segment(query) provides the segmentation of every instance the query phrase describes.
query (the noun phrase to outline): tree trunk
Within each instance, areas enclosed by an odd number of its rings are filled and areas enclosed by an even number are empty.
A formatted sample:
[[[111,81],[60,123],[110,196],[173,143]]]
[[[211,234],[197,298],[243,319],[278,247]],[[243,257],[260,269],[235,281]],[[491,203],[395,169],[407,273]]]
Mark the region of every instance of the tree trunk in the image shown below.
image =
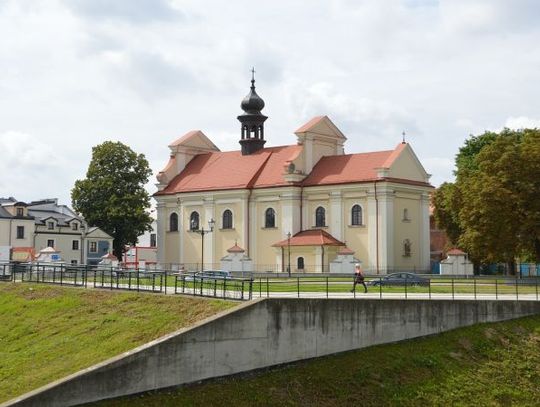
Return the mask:
[[[113,253],[117,258],[120,263],[124,262],[123,261],[123,245],[115,240],[113,242]]]
[[[536,264],[540,264],[540,240],[539,238],[535,238],[537,239],[534,239],[534,248],[535,254],[534,252],[535,258],[535,260]]]

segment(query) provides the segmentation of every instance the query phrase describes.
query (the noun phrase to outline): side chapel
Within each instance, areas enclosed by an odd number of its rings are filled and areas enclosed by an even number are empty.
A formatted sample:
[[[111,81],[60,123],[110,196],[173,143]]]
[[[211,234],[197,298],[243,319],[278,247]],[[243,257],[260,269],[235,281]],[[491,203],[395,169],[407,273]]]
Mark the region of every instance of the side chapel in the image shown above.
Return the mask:
[[[190,131],[170,144],[170,160],[157,177],[157,227],[158,263],[181,263],[188,269],[200,269],[202,255],[205,269],[220,269],[220,260],[229,253],[243,253],[253,271],[265,271],[300,272],[328,272],[332,261],[341,255],[354,253],[368,273],[384,274],[400,270],[429,270],[430,263],[429,194],[433,187],[429,183],[429,177],[410,145],[404,141],[391,150],[345,154],[344,147],[347,138],[327,116],[314,117],[295,131],[296,144],[266,148],[264,101],[256,92],[253,77],[250,92],[241,102],[239,150],[222,152],[201,130]],[[213,230],[201,236],[201,229],[209,230],[209,224]]]

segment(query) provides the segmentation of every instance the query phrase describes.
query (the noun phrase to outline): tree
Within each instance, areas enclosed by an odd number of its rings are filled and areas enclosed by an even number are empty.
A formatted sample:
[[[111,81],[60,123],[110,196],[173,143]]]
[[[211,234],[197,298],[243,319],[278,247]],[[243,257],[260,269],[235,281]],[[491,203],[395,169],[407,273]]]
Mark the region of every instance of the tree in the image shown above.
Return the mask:
[[[462,232],[459,222],[459,206],[460,198],[459,191],[455,183],[451,183],[445,182],[436,189],[432,195],[432,204],[434,208],[433,215],[438,226],[445,231],[450,242],[453,246],[457,245]]]
[[[152,219],[147,211],[150,206],[150,197],[144,186],[148,181],[151,172],[148,162],[143,154],[138,154],[122,143],[108,141],[92,148],[92,157],[85,179],[76,181],[71,193],[73,208],[82,215],[90,225],[98,226],[114,238],[113,247],[113,253],[122,261],[125,246],[129,244],[136,244],[138,236],[147,231],[151,230]]]
[[[487,132],[478,136],[471,136],[460,149],[456,157],[456,183],[443,183],[433,196],[434,214],[438,224],[446,231],[451,241],[458,244],[467,251],[476,262],[506,262],[513,265],[515,257],[533,259],[540,263],[540,171],[540,129],[513,130],[505,129],[499,133]]]

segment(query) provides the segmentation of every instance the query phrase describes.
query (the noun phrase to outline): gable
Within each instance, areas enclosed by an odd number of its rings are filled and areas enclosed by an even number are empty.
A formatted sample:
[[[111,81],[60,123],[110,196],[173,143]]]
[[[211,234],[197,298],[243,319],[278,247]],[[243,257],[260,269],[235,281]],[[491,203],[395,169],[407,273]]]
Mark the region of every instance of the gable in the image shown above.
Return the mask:
[[[98,238],[103,239],[112,239],[112,237],[105,232],[99,228],[94,228],[90,229],[86,236],[87,238],[98,239]]]
[[[295,131],[295,134],[299,137],[309,133],[314,135],[315,137],[320,136],[324,138],[342,140],[346,140],[346,137],[344,135],[327,116],[317,116],[312,119],[302,126]]]
[[[392,162],[388,163],[389,170],[388,175],[389,177],[424,182],[428,182],[430,175],[425,170],[412,149],[409,144],[403,144],[395,150],[397,154],[392,158]]]
[[[218,147],[200,130],[194,130],[187,133],[169,145],[170,149],[174,151],[181,149],[192,149],[201,152],[220,151]]]

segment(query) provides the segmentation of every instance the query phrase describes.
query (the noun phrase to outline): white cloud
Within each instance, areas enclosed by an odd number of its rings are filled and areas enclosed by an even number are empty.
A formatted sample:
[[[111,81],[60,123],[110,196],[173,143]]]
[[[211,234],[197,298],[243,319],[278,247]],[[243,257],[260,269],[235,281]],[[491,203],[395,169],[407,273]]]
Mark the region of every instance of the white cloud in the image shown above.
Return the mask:
[[[256,4],[247,0],[223,3],[206,0],[121,0],[112,2],[100,0],[0,0],[0,130],[3,150],[11,152],[1,159],[4,163],[0,195],[24,195],[26,200],[53,195],[67,200],[74,180],[84,175],[90,159],[91,147],[105,140],[119,140],[147,155],[155,173],[168,161],[168,143],[191,129],[202,129],[223,150],[238,148],[239,128],[237,120],[240,102],[248,90],[251,65],[257,69],[257,90],[265,101],[267,146],[295,143],[293,131],[313,115],[326,114],[348,135],[347,152],[394,148],[404,130],[415,151],[432,175],[434,184],[451,177],[451,162],[467,135],[505,124],[510,127],[538,125],[540,82],[540,26],[535,22],[540,10],[540,2],[529,0],[386,0],[278,1]],[[20,163],[13,161],[22,149],[18,138],[5,135],[17,128],[25,145],[41,146],[22,155]],[[40,151],[47,151],[53,158],[43,163]]]
[[[509,117],[503,126],[512,129],[536,128],[540,128],[540,119],[534,119],[524,116],[517,117]]]

